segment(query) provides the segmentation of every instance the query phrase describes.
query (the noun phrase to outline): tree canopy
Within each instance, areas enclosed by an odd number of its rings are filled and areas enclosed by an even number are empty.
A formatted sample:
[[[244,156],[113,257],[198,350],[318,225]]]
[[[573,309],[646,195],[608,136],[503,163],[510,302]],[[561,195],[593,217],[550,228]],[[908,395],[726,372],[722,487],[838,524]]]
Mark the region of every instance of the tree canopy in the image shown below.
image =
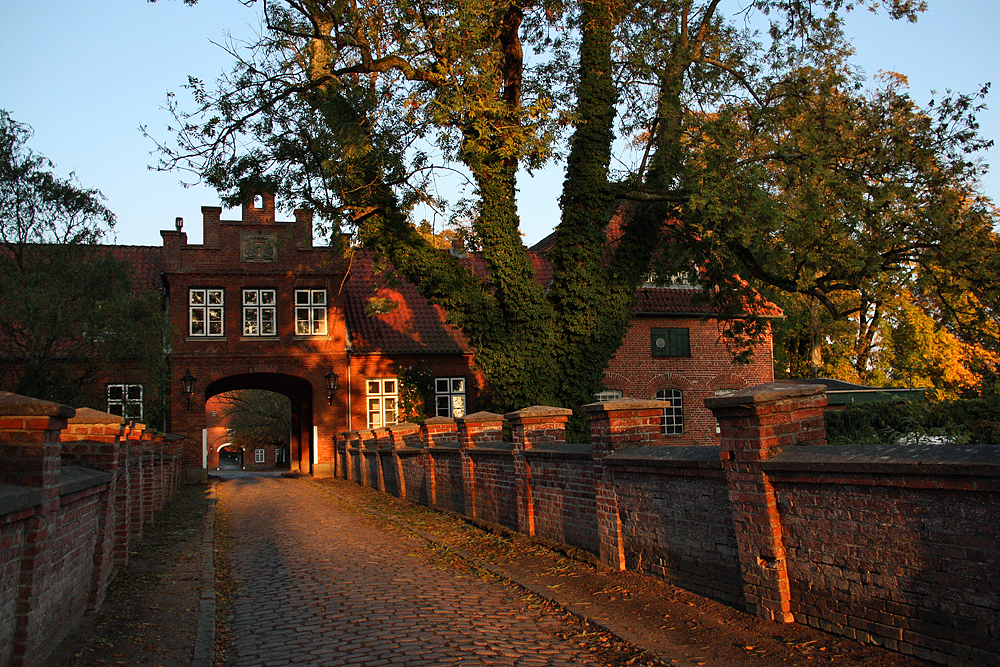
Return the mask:
[[[809,296],[839,318],[861,311],[839,310],[837,294],[865,290],[914,265],[952,315],[973,302],[945,293],[958,274],[983,305],[989,297],[982,260],[994,242],[989,204],[977,195],[977,95],[954,95],[921,111],[892,75],[870,90],[863,88],[842,29],[842,13],[853,9],[885,12],[892,19],[917,20],[923,1],[755,0],[728,16],[718,0],[671,0],[548,2],[521,0],[265,2],[262,38],[245,49],[233,47],[234,68],[213,87],[191,79],[197,109],[175,109],[176,142],[163,146],[163,168],[190,168],[234,204],[262,189],[274,190],[290,205],[312,208],[335,230],[350,232],[355,243],[381,254],[425,296],[441,304],[476,347],[476,361],[498,406],[506,410],[536,403],[577,406],[591,398],[628,325],[637,287],[652,273],[665,279],[684,272],[697,278],[723,318],[735,359],[745,360],[769,325],[762,317],[762,288]],[[561,217],[551,249],[552,282],[541,286],[520,236],[516,201],[518,172],[566,158]],[[437,172],[460,169],[476,187],[467,215],[467,238],[486,263],[486,276],[474,273],[422,235],[412,213],[416,203],[443,206],[432,185]],[[962,312],[966,322],[988,313],[973,307]]]
[[[0,359],[3,363],[3,387],[17,393],[72,405],[108,409],[103,385],[112,369],[128,364],[147,379],[145,395],[148,419],[159,420],[156,408],[165,367],[163,318],[158,295],[137,293],[131,268],[97,244],[113,231],[114,215],[104,205],[100,191],[81,187],[72,176],[65,180],[52,173],[53,164],[27,147],[31,128],[13,120],[7,112],[0,110],[0,321]]]
[[[232,442],[237,446],[248,448],[259,445],[288,444],[291,427],[291,409],[289,399],[283,395],[268,391],[251,389],[234,391],[220,394],[218,398],[222,405],[227,427],[231,430]]]

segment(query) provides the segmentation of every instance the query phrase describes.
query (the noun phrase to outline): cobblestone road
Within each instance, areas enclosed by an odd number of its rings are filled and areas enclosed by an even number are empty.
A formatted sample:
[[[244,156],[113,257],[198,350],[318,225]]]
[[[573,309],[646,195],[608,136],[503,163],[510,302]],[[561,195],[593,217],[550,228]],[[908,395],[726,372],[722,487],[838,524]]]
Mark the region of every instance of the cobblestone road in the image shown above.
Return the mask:
[[[232,636],[235,653],[229,663],[239,667],[295,665],[563,665],[598,664],[577,645],[554,635],[561,627],[558,620],[528,605],[517,590],[496,582],[483,580],[464,568],[447,566],[423,540],[390,526],[378,525],[360,515],[336,496],[303,480],[266,478],[233,479],[218,486],[220,504],[234,535],[230,556],[237,592],[233,604]]]

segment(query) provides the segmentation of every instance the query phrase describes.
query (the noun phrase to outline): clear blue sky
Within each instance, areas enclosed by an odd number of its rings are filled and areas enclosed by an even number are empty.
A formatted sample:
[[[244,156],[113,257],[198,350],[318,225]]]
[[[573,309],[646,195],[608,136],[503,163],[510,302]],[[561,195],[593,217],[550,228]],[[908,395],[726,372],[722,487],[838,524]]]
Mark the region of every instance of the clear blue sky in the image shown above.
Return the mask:
[[[159,0],[155,5],[139,0],[0,0],[4,18],[0,31],[0,107],[36,130],[29,147],[55,162],[58,175],[75,171],[82,185],[99,188],[118,217],[117,234],[119,244],[160,245],[159,230],[173,228],[174,217],[183,216],[190,241],[201,242],[200,206],[219,204],[215,191],[204,187],[181,188],[179,174],[147,171],[156,160],[152,144],[137,128],[144,124],[156,136],[167,140],[170,117],[163,109],[167,91],[179,91],[189,74],[212,82],[231,60],[218,46],[230,32],[237,39],[255,35],[258,8],[247,9],[237,0],[202,0],[192,8],[176,0]],[[858,52],[856,60],[870,76],[881,70],[897,71],[909,77],[912,97],[923,106],[931,97],[931,90],[971,92],[990,80],[996,84],[986,103],[993,108],[981,115],[981,135],[1000,142],[1000,52],[997,31],[1000,21],[1000,3],[995,0],[929,0],[929,8],[915,25],[887,20],[884,16],[852,15],[847,26]],[[520,204],[526,243],[533,243],[548,234],[557,222],[561,167],[555,167],[531,180],[522,176]],[[984,192],[1000,203],[1000,147],[985,156],[994,167],[984,182]]]

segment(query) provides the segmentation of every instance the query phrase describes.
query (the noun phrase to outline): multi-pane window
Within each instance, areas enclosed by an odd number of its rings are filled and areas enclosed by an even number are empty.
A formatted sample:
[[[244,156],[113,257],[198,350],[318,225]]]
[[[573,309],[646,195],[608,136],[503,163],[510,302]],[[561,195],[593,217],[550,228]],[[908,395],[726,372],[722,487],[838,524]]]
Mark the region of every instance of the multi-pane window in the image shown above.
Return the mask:
[[[327,293],[325,289],[310,289],[308,290],[295,290],[295,311],[296,335],[327,335]]]
[[[653,357],[690,357],[689,329],[684,328],[651,329],[651,345]]]
[[[623,394],[622,390],[606,389],[594,395],[595,402],[604,402],[623,398]]]
[[[670,401],[670,406],[663,409],[663,415],[661,418],[661,430],[664,435],[678,435],[684,433],[683,405],[683,394],[681,390],[675,389],[664,389],[657,392],[655,398],[658,400]]]
[[[398,382],[394,377],[384,379],[370,379],[366,381],[367,391],[367,402],[368,428],[379,428],[397,423],[398,387]]]
[[[276,292],[272,289],[243,289],[243,336],[273,336],[277,334],[276,325]]]
[[[139,384],[108,384],[107,389],[107,412],[128,419],[143,420],[143,387]]]
[[[259,448],[255,450],[255,464],[261,464],[265,463],[266,457],[266,453],[265,449]]]
[[[194,336],[222,336],[224,332],[223,321],[224,299],[224,290],[220,289],[194,288],[189,290],[189,335]]]
[[[445,417],[458,418],[466,415],[466,379],[462,377],[453,377],[451,378],[435,378],[435,392],[436,416]]]

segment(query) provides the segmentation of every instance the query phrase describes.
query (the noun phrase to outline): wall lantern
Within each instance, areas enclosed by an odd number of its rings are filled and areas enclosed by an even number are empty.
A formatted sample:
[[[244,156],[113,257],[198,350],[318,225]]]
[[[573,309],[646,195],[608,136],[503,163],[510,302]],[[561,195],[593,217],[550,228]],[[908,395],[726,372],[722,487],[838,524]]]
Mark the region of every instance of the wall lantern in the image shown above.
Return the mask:
[[[324,376],[328,393],[328,400],[330,405],[332,405],[333,393],[338,387],[339,376],[333,370],[331,365],[330,371],[326,374]]]
[[[187,410],[190,411],[191,402],[191,396],[193,392],[194,385],[196,378],[191,375],[190,369],[187,368],[185,376],[181,377],[180,380],[182,384],[182,392],[185,394],[187,403]]]

